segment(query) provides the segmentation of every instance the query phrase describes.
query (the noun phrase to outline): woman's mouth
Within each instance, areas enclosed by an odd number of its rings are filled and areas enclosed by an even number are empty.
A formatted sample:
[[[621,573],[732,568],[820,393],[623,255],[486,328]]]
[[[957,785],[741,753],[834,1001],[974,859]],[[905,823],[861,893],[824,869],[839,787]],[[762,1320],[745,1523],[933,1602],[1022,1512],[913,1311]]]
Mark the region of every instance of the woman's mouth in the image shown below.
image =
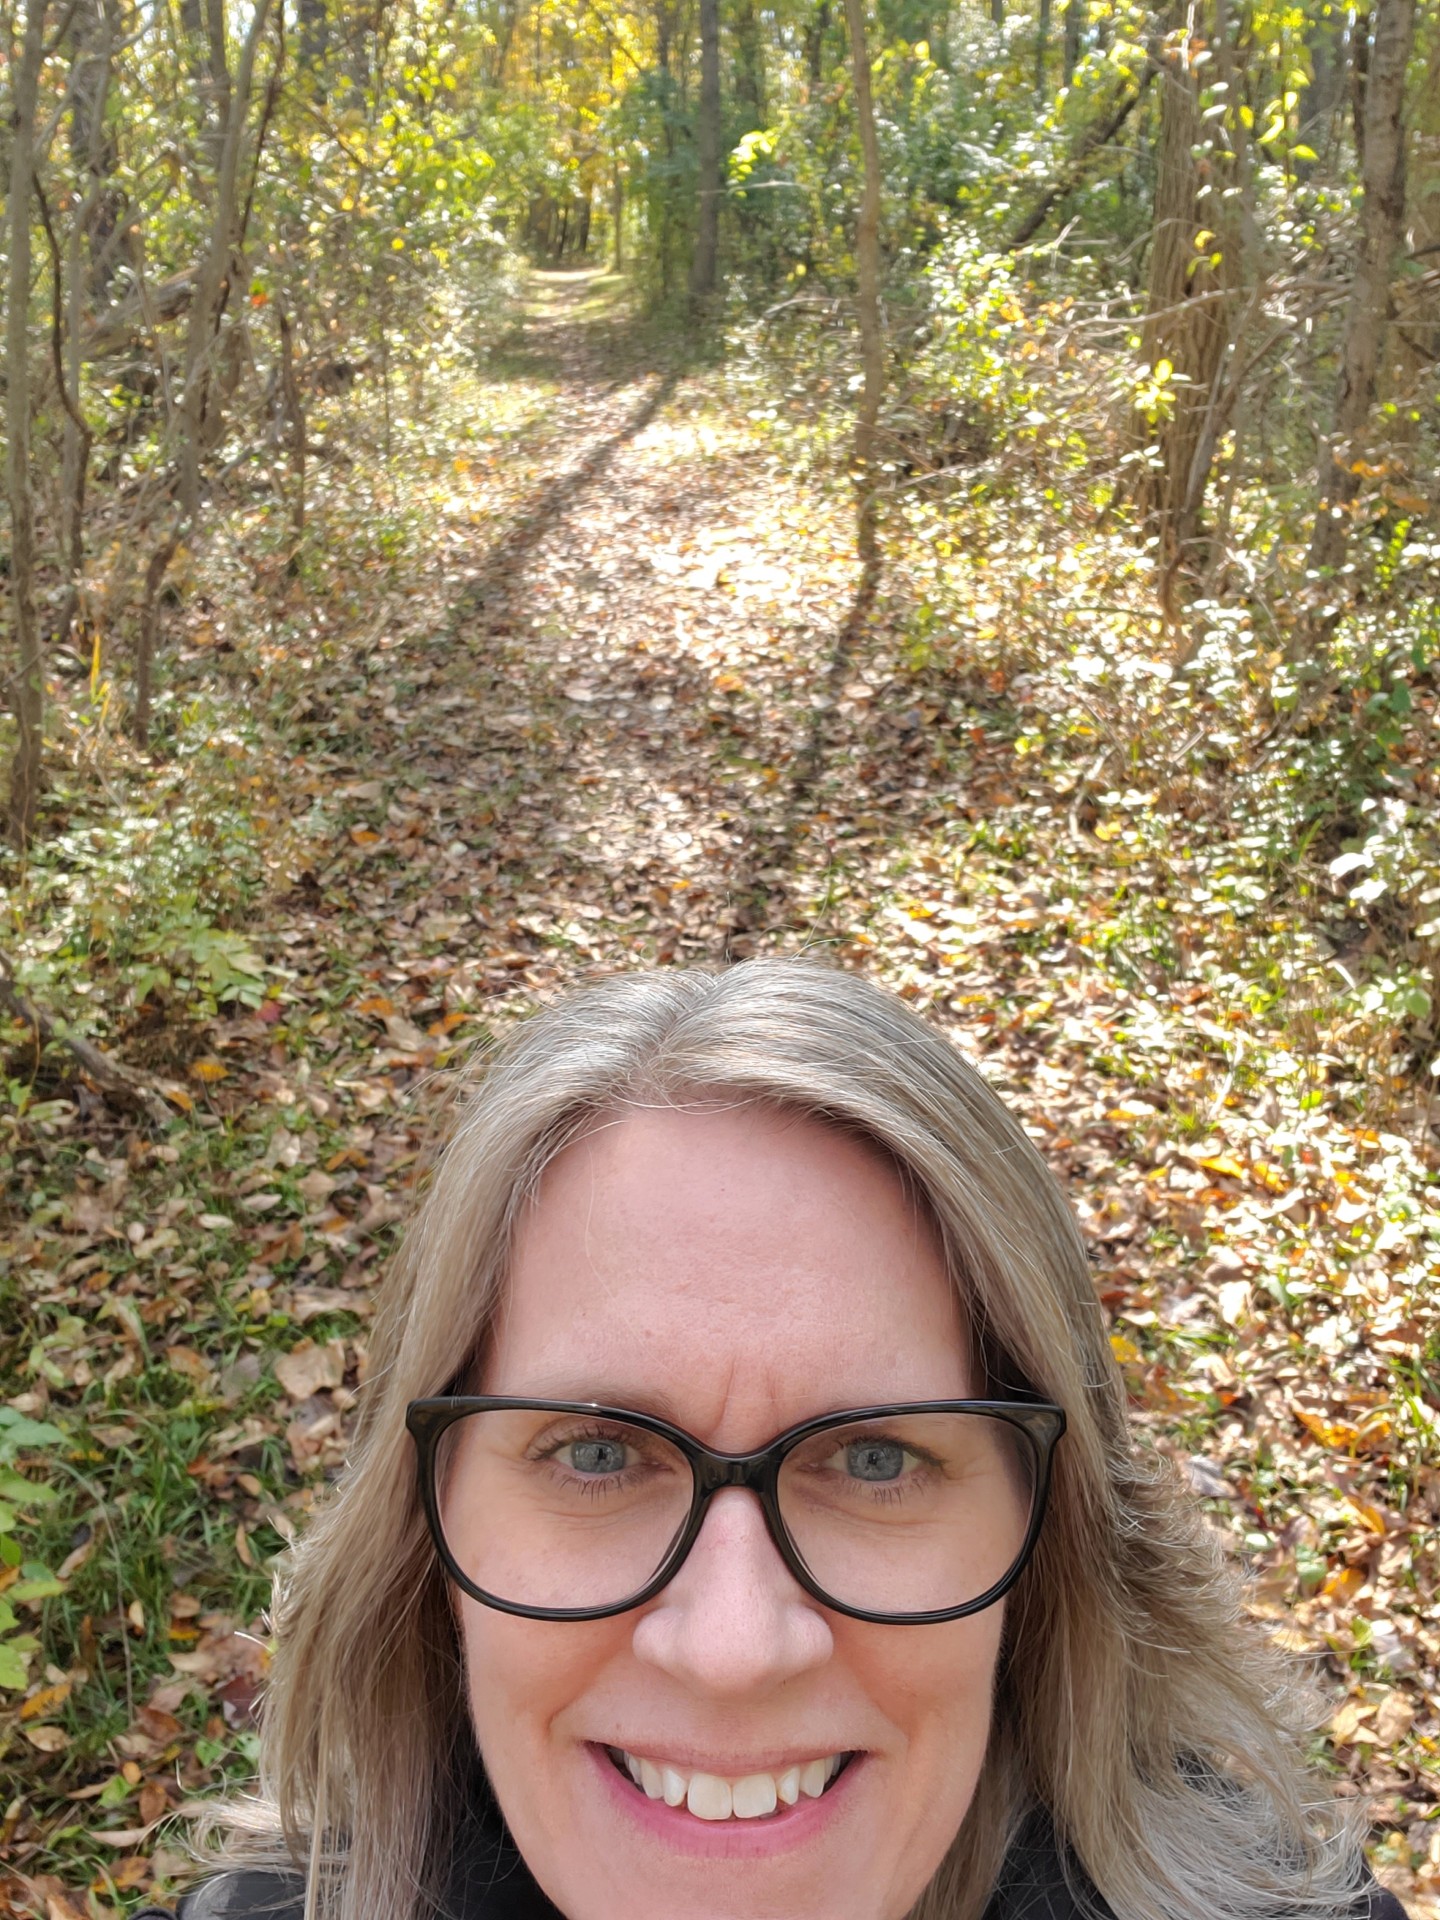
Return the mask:
[[[762,1820],[805,1799],[819,1799],[854,1758],[853,1752],[843,1752],[792,1764],[777,1772],[756,1772],[733,1778],[676,1766],[667,1761],[608,1746],[604,1749],[613,1766],[651,1800],[663,1800],[671,1809],[683,1807],[697,1819],[710,1822]]]

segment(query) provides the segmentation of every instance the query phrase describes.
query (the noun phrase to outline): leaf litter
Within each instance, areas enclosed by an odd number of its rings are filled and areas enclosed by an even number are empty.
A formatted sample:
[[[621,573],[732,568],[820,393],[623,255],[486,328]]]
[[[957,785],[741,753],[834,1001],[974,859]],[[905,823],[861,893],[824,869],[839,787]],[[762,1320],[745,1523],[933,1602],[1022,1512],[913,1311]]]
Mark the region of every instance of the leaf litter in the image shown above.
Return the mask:
[[[1135,1410],[1247,1575],[1247,1604],[1322,1687],[1330,1714],[1318,1749],[1342,1791],[1372,1795],[1375,1867],[1421,1920],[1440,1915],[1440,1271],[1432,1149],[1277,1094],[1262,1021],[1219,977],[1117,953],[1112,941],[1117,841],[1071,831],[1043,766],[1016,756],[1027,696],[995,674],[914,661],[893,605],[883,603],[852,660],[836,651],[855,577],[846,499],[796,477],[741,416],[714,373],[650,359],[621,316],[579,321],[565,277],[538,276],[521,352],[477,415],[468,452],[416,463],[410,565],[390,572],[337,560],[325,603],[283,571],[221,581],[181,672],[210,673],[219,635],[278,688],[264,742],[235,759],[271,819],[268,884],[244,931],[264,959],[265,999],[153,1031],[117,1016],[107,1042],[155,1077],[175,1112],[169,1130],[141,1132],[74,1080],[10,1141],[5,1241],[18,1315],[0,1350],[9,1405],[59,1422],[72,1441],[59,1599],[33,1602],[44,1651],[0,1725],[12,1796],[1,1826],[0,1911],[64,1916],[114,1913],[182,1877],[181,1820],[206,1793],[246,1778],[267,1658],[266,1573],[342,1461],[366,1367],[371,1292],[445,1117],[445,1070],[587,970],[816,950],[886,981],[950,1033],[1011,1105],[1074,1198]]]

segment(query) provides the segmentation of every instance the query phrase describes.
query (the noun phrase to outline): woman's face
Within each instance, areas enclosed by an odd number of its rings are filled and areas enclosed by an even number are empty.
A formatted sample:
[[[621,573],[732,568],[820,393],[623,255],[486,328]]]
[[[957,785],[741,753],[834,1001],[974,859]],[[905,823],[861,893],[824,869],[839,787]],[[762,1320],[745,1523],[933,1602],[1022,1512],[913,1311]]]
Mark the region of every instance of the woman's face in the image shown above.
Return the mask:
[[[902,1920],[939,1864],[970,1805],[985,1749],[1004,1609],[925,1627],[862,1623],[829,1611],[798,1586],[776,1551],[754,1495],[730,1488],[713,1497],[698,1539],[674,1581],[643,1607],[597,1622],[546,1622],[508,1616],[463,1597],[461,1615],[471,1709],[479,1745],[511,1831],[544,1891],[570,1920]],[[932,1231],[881,1157],[815,1122],[745,1105],[727,1110],[638,1110],[572,1144],[549,1168],[519,1231],[508,1294],[480,1385],[485,1393],[597,1401],[665,1416],[719,1451],[751,1451],[810,1416],[864,1404],[967,1396],[975,1390],[952,1290]],[[698,1771],[732,1781],[853,1754],[825,1791],[767,1817],[712,1820],[646,1795],[615,1762],[622,1753],[688,1779]]]

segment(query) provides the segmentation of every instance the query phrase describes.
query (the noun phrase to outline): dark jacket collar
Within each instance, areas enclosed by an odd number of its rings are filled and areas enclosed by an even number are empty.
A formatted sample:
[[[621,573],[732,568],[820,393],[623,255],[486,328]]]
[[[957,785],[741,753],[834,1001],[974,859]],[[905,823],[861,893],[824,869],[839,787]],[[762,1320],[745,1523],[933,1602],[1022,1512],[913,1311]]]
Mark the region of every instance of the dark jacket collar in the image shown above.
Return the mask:
[[[459,1839],[447,1890],[435,1920],[565,1920],[562,1914],[538,1887],[505,1825],[486,1782],[471,1801],[474,1811]],[[1108,1909],[1081,1880],[1083,1904],[1071,1889],[1048,1817],[1038,1812],[1021,1824],[983,1920],[1105,1920]],[[273,1873],[247,1872],[220,1875],[181,1901],[178,1920],[302,1920],[303,1898],[299,1878]],[[133,1920],[168,1920],[156,1908]]]
[[[476,1816],[468,1826],[457,1849],[447,1899],[436,1920],[566,1920],[536,1883],[512,1839],[486,1781],[475,1799]],[[1038,1809],[1022,1820],[982,1920],[1106,1920],[1110,1911],[1081,1874],[1067,1874],[1048,1814]]]

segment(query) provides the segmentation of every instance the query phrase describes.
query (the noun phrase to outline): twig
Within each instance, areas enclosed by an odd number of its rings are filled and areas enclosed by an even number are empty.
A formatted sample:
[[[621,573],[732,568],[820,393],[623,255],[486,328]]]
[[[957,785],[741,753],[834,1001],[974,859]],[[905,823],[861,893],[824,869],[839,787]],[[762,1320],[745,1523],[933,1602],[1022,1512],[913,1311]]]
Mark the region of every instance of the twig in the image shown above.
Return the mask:
[[[145,1110],[157,1124],[167,1124],[172,1115],[159,1094],[142,1079],[81,1036],[65,1030],[55,1018],[24,996],[7,955],[0,951],[0,1005],[6,1006],[24,1023],[30,1027],[42,1045],[53,1042],[67,1049],[96,1086],[125,1110]]]
[[[37,178],[35,185],[35,197],[51,256],[52,272],[52,312],[51,345],[54,372],[62,405],[81,437],[84,454],[87,458],[94,436],[67,384],[61,352],[64,325],[62,307],[62,263],[59,245],[42,185]]]
[[[1107,121],[1090,129],[1080,142],[1063,177],[1049,187],[1028,215],[1002,244],[1005,253],[1016,253],[1026,246],[1054,208],[1081,185],[1088,162],[1109,143],[1121,129],[1146,92],[1155,70],[1153,62],[1148,64],[1139,78],[1135,90],[1122,99]]]
[[[1086,850],[1089,844],[1084,838],[1079,821],[1079,812],[1114,749],[1114,742],[1105,746],[1082,775],[1073,792],[1067,823],[1069,837],[1073,845],[1082,850]]]

